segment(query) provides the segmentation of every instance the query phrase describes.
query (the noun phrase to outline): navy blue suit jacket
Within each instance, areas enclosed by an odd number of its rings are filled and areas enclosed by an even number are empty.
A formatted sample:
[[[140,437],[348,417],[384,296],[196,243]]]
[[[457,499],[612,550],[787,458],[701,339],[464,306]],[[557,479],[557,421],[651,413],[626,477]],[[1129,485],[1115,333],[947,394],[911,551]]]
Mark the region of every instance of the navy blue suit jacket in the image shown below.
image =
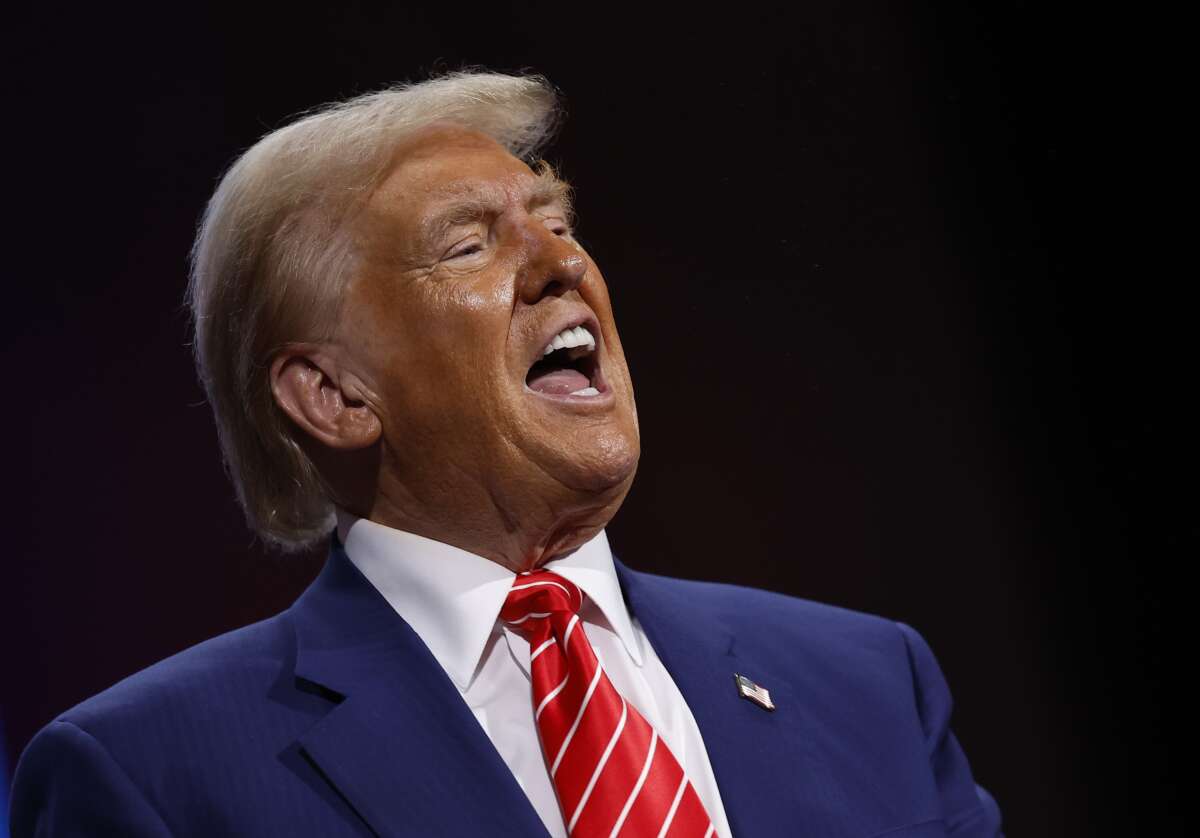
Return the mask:
[[[162,836],[546,836],[537,814],[453,685],[422,642],[335,545],[321,574],[293,606],[275,617],[199,644],[133,676],[61,715],[34,738],[19,762],[14,783],[11,824],[13,837],[91,835]],[[961,748],[948,727],[951,698],[931,651],[913,629],[883,619],[752,589],[671,579],[636,572],[616,564],[628,604],[687,701],[701,730],[734,836],[812,836],[816,838],[929,838],[1000,835],[999,813],[991,797],[976,787]],[[771,713],[736,695],[735,671],[769,688],[778,710]]]

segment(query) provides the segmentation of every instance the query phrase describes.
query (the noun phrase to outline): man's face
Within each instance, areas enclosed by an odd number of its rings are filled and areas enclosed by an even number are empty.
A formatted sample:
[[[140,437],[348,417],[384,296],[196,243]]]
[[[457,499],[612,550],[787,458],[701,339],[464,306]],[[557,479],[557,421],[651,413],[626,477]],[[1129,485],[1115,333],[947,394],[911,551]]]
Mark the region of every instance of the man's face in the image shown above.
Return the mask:
[[[397,149],[394,166],[350,230],[362,261],[348,290],[337,337],[369,390],[399,482],[410,495],[433,497],[462,490],[464,499],[486,493],[505,515],[522,516],[532,506],[585,501],[590,495],[615,510],[631,483],[640,450],[632,386],[603,279],[596,265],[572,236],[568,205],[552,177],[537,175],[486,135],[454,125],[431,128]],[[568,347],[545,355],[558,336]]]

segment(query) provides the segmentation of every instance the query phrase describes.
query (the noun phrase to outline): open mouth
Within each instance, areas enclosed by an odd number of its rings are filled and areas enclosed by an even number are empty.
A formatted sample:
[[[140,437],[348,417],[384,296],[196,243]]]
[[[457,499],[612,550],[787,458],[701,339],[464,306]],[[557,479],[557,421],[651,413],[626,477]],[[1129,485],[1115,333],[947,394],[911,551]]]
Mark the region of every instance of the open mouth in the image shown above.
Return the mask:
[[[550,396],[570,396],[582,398],[594,398],[602,395],[607,390],[600,375],[595,338],[587,325],[579,325],[561,330],[544,349],[542,357],[531,366],[526,378],[526,385],[531,391]]]

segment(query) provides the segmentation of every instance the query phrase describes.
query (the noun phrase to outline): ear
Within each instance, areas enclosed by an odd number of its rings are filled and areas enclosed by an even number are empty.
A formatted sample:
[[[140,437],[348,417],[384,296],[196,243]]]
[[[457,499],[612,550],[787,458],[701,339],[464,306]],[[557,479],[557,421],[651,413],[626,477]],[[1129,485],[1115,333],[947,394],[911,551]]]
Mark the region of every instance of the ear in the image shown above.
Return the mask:
[[[333,358],[312,346],[297,345],[286,348],[273,358],[270,370],[272,390],[276,402],[298,426],[313,438],[332,449],[344,451],[360,450],[376,443],[382,434],[382,423],[376,414],[359,396],[353,387],[348,386],[351,377],[339,375],[340,371]]]

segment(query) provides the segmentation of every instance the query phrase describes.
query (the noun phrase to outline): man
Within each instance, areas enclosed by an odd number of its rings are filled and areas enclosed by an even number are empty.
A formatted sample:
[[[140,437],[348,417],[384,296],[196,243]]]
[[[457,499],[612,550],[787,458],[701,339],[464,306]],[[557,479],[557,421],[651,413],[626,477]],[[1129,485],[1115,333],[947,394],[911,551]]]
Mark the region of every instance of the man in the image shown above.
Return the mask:
[[[974,780],[948,724],[951,701],[933,656],[915,631],[888,621],[764,592],[648,576],[615,562],[603,532],[633,480],[640,448],[632,387],[603,279],[571,231],[570,191],[545,164],[528,165],[554,125],[555,97],[544,79],[458,74],[345,102],[266,136],[231,167],[210,203],[195,246],[191,292],[199,367],[215,413],[225,456],[249,522],[262,537],[287,547],[330,539],[330,556],[319,578],[287,612],[181,652],[70,710],[39,733],[20,760],[14,789],[13,834],[231,835],[878,836],[996,836],[1000,813]]]

